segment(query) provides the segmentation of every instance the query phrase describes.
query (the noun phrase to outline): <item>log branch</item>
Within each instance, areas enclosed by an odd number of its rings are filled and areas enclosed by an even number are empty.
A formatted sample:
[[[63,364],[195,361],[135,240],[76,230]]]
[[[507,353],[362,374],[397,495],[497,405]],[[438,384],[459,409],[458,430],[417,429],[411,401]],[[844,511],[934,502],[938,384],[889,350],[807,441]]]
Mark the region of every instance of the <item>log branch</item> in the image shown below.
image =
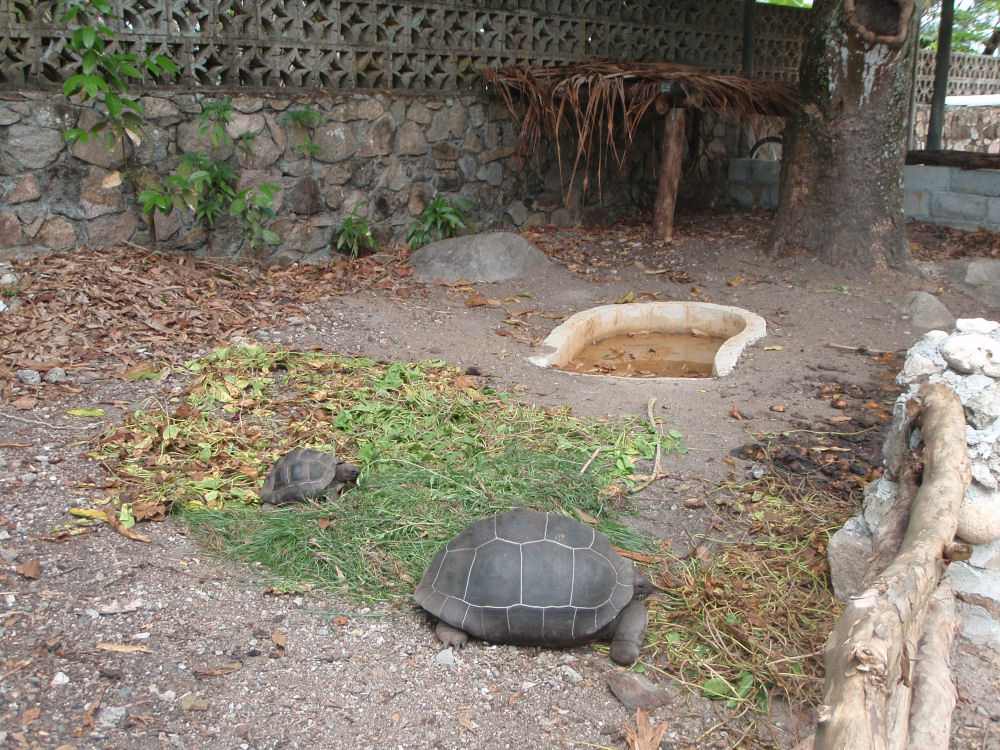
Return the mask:
[[[943,581],[931,597],[919,645],[913,679],[913,694],[910,706],[907,750],[947,750],[950,744],[951,717],[957,701],[957,691],[951,676],[951,646],[959,630],[954,597],[949,582]]]
[[[970,480],[963,407],[953,390],[943,383],[924,385],[917,395],[921,405],[921,431],[924,443],[924,468],[922,482],[911,504],[909,523],[897,556],[863,593],[852,598],[828,639],[825,657],[826,678],[815,742],[816,750],[840,748],[904,748],[909,725],[910,686],[922,627],[932,594],[941,580],[946,566],[945,550],[955,535],[959,508]]]

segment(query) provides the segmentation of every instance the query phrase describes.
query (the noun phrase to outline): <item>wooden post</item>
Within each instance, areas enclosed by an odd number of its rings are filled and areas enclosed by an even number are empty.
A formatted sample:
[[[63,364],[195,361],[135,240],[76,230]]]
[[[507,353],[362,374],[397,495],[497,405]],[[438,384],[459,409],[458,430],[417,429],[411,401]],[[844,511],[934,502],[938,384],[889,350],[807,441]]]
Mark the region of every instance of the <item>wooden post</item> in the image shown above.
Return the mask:
[[[685,127],[685,111],[683,107],[666,107],[664,112],[658,102],[657,110],[666,115],[664,126],[658,188],[654,209],[653,228],[655,238],[665,241],[672,240],[674,214],[678,189],[682,170]]]

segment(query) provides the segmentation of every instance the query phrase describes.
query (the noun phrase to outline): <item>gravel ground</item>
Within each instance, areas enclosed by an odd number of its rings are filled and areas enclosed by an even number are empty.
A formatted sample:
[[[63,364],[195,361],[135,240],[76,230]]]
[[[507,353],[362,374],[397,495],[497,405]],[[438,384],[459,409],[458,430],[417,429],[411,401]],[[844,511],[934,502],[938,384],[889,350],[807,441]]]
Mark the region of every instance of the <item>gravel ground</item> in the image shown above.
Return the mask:
[[[591,646],[557,651],[475,643],[460,653],[442,650],[424,616],[405,601],[366,609],[345,597],[268,594],[252,568],[220,562],[171,523],[144,524],[149,543],[133,542],[105,527],[64,541],[49,541],[55,530],[71,521],[67,509],[103,495],[104,471],[84,455],[90,439],[149,398],[167,400],[183,387],[180,373],[149,383],[124,381],[121,371],[143,357],[86,359],[59,384],[5,382],[0,418],[0,748],[424,748],[627,747],[623,729],[636,717],[609,692],[607,678],[624,672]],[[436,357],[486,372],[492,386],[515,390],[527,401],[599,416],[644,412],[651,396],[668,425],[684,431],[688,454],[667,460],[671,476],[638,496],[637,528],[671,542],[678,555],[710,517],[710,510],[679,507],[683,487],[746,472],[749,464],[729,457],[752,433],[827,418],[829,405],[815,398],[815,386],[831,377],[864,385],[886,378],[885,367],[870,356],[829,347],[828,343],[903,351],[920,335],[893,308],[898,295],[913,288],[936,292],[956,316],[997,316],[932,278],[888,273],[852,274],[811,263],[774,263],[760,256],[760,235],[707,221],[680,227],[685,238],[666,249],[636,237],[580,232],[549,254],[560,260],[536,277],[496,285],[474,284],[476,294],[558,316],[634,292],[744,306],[767,318],[769,337],[745,354],[735,373],[721,381],[627,382],[575,377],[535,368],[524,359],[556,320],[523,314],[524,326],[508,324],[511,304],[469,306],[469,292],[455,286],[401,284],[346,293],[285,289],[285,308],[260,299],[261,318],[241,323],[231,335],[400,361]],[[703,700],[655,672],[648,676],[669,695],[650,720],[668,725],[661,747],[791,747],[811,730],[811,715],[778,706],[763,733],[745,741],[723,705]],[[997,653],[960,639],[953,655],[963,702],[956,713],[953,748],[998,747]],[[66,415],[71,407],[104,407],[106,418],[92,423]],[[205,342],[191,341],[175,358],[205,348]],[[69,345],[83,329],[68,327]],[[731,417],[734,404],[748,420]]]

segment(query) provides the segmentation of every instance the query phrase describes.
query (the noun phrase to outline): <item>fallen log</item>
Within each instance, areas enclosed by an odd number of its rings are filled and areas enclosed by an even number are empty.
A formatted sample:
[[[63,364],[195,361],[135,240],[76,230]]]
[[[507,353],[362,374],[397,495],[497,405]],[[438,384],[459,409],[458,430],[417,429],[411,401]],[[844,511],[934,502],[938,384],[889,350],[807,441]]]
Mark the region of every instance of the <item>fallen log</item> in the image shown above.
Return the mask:
[[[820,708],[814,746],[816,750],[853,749],[894,750],[908,746],[914,666],[931,598],[943,576],[957,526],[958,512],[970,479],[963,407],[953,390],[944,383],[924,385],[915,397],[921,406],[915,423],[920,425],[924,448],[922,480],[912,501],[898,553],[862,594],[852,597],[830,636],[826,645],[824,699]]]
[[[944,581],[937,588],[931,598],[920,641],[913,678],[913,693],[910,706],[907,750],[944,750],[950,746],[951,719],[957,700],[957,691],[951,676],[951,646],[959,630],[954,595],[948,582]]]

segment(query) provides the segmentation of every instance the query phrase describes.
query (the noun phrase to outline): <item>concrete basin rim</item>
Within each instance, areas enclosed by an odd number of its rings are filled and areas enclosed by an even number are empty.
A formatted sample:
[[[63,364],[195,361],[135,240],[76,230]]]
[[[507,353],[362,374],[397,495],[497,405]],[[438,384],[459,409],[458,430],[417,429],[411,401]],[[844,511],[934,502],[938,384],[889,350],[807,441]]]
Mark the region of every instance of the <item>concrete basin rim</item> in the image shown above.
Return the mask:
[[[664,330],[665,321],[672,317],[677,324],[700,312],[708,312],[712,323],[727,316],[736,316],[744,322],[743,328],[729,336],[716,353],[711,378],[655,377],[645,378],[566,372],[566,375],[643,382],[686,381],[702,382],[727,375],[733,370],[739,357],[747,346],[766,336],[766,323],[763,317],[743,308],[707,302],[685,301],[661,302],[632,303],[603,305],[576,312],[554,329],[539,346],[539,353],[527,358],[530,363],[541,368],[563,371],[555,365],[571,360],[584,346],[579,344],[565,357],[566,347],[573,345],[573,339],[579,336],[579,330],[585,326],[615,319],[620,323],[599,330],[597,338],[637,328],[654,328]],[[627,323],[639,323],[646,321],[647,325],[622,325],[622,318]],[[686,328],[696,327],[689,320]],[[650,319],[660,325],[648,325]],[[684,330],[684,326],[677,326],[679,330]]]

